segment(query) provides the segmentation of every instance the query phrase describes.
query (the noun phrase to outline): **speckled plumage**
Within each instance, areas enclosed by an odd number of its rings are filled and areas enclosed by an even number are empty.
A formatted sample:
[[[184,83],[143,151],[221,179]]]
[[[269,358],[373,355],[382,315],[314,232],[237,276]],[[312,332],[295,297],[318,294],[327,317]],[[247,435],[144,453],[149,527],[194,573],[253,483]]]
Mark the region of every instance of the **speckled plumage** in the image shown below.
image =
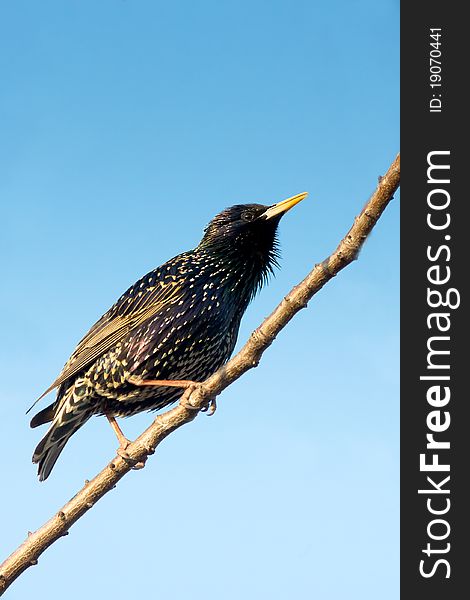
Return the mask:
[[[234,206],[217,215],[209,224],[200,243],[194,250],[180,254],[146,275],[126,291],[80,342],[59,376],[43,395],[58,387],[56,402],[38,413],[31,421],[32,428],[52,420],[50,428],[33,454],[33,462],[39,463],[38,473],[41,480],[46,479],[70,436],[95,413],[123,417],[147,410],[158,410],[178,399],[183,390],[173,387],[136,386],[129,380],[172,380],[179,379],[203,381],[228,360],[234,349],[241,319],[250,301],[267,278],[276,262],[276,231],[279,220],[288,209],[306,196],[301,194],[271,207],[255,204]]]

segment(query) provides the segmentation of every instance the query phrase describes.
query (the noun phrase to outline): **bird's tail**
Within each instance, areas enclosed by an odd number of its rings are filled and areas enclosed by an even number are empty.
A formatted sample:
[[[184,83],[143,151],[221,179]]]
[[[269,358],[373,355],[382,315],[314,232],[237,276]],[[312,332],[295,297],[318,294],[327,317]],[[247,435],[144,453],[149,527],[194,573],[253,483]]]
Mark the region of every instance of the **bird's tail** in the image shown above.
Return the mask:
[[[60,454],[71,436],[90,418],[91,414],[88,407],[77,407],[73,397],[74,388],[72,387],[67,394],[67,397],[62,400],[56,413],[49,429],[34,451],[32,462],[38,464],[38,475],[40,481],[44,481],[50,474]],[[41,420],[34,418],[31,423],[33,427],[39,425]],[[49,406],[45,411],[41,411],[37,416],[41,415],[41,413],[52,409]]]

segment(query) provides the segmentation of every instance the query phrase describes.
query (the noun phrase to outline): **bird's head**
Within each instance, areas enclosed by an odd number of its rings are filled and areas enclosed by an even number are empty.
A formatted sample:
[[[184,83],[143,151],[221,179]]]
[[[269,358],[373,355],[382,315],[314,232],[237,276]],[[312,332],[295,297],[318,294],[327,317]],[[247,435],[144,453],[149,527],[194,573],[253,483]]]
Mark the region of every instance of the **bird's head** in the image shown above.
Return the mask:
[[[213,218],[206,228],[198,249],[216,255],[236,268],[237,264],[246,269],[248,265],[253,272],[258,272],[263,278],[272,268],[278,255],[276,233],[279,222],[283,215],[294,206],[307,197],[307,193],[302,193],[270,206],[258,204],[235,205],[226,209]]]

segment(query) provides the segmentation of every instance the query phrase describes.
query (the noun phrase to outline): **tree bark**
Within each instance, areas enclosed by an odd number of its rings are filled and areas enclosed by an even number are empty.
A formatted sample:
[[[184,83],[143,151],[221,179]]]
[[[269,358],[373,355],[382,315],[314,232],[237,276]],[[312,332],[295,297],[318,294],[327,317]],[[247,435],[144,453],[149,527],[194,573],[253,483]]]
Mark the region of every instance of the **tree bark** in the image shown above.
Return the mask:
[[[116,486],[120,479],[132,469],[143,467],[149,455],[153,454],[160,442],[176,429],[193,420],[201,410],[207,409],[215,400],[216,396],[248,370],[257,366],[263,353],[277,335],[323,286],[345,267],[357,258],[362,245],[398,188],[400,179],[400,156],[398,155],[385,175],[381,177],[376,189],[346,235],[332,254],[322,262],[316,265],[306,277],[288,293],[276,308],[252,334],[240,352],[204,382],[186,390],[177,406],[157,416],[152,424],[126,450],[130,459],[125,459],[118,455],[91,481],[86,481],[84,487],[48,521],[34,533],[29,534],[26,540],[0,565],[0,596],[27,567],[37,564],[39,556],[58,539],[68,534],[70,527],[88,511],[99,499]]]

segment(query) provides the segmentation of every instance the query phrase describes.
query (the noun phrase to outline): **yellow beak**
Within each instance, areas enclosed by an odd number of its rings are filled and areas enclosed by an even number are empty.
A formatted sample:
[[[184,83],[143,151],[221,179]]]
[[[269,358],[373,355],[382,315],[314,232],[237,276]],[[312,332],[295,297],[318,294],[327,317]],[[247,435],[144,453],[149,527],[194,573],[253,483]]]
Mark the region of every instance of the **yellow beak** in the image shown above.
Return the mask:
[[[307,191],[284,200],[268,208],[261,216],[269,219],[277,215],[285,213],[308,196]]]

